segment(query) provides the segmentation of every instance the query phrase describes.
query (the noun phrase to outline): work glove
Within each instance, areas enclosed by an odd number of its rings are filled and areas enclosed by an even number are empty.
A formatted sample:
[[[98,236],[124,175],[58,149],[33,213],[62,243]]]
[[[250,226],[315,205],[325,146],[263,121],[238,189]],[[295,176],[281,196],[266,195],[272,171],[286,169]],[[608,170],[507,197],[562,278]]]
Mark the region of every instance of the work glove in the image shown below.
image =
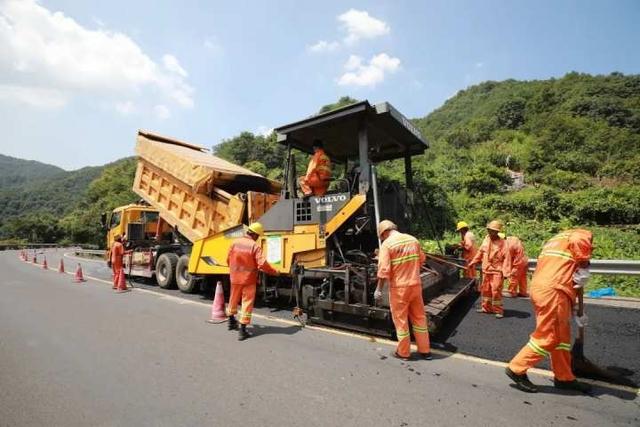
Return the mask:
[[[586,314],[584,312],[582,316],[575,315],[574,318],[575,323],[580,327],[586,327],[588,324],[588,318]]]
[[[590,273],[588,269],[582,268],[578,268],[573,275],[573,280],[574,284],[573,288],[576,289],[584,288],[589,281],[590,277]]]
[[[379,301],[383,298],[382,291],[381,291],[378,289],[377,288],[374,292],[374,300]]]

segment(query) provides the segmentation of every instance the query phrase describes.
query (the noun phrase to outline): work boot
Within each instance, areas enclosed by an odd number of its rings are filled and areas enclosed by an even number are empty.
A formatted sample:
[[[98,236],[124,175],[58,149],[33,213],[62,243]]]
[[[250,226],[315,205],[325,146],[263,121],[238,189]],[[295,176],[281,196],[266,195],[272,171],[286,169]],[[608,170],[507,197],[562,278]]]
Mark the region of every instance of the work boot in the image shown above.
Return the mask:
[[[501,319],[505,316],[501,313],[496,313],[495,316],[496,319]]]
[[[517,296],[521,298],[527,298],[530,296],[526,293],[518,293]]]
[[[232,331],[233,330],[237,330],[238,328],[238,323],[234,315],[230,315],[228,319],[228,330]]]
[[[514,381],[516,387],[522,391],[529,393],[534,393],[538,392],[537,386],[530,382],[526,373],[519,375],[515,373],[508,367],[505,368],[505,373],[510,379]]]
[[[554,378],[554,387],[561,389],[573,390],[581,392],[586,394],[590,393],[592,389],[591,385],[574,380],[568,381],[561,381]]]
[[[405,357],[400,355],[394,350],[392,351],[391,352],[391,356],[398,359],[405,361],[410,361],[410,357]]]
[[[483,313],[490,314],[490,312],[486,310],[485,310],[482,308],[477,308],[476,311],[476,313]]]
[[[251,337],[253,335],[246,330],[246,325],[241,323],[238,336],[238,340],[241,341]]]
[[[427,352],[429,353],[419,353],[421,359],[422,358],[424,360],[432,360],[433,358],[431,352]]]

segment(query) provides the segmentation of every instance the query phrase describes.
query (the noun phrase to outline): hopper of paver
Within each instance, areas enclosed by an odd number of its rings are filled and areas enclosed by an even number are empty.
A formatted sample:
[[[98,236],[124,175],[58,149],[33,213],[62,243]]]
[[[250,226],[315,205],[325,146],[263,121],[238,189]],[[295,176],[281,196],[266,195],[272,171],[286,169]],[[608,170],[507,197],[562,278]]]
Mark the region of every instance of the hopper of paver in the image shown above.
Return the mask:
[[[137,136],[136,151],[138,161],[133,187],[133,191],[159,212],[161,218],[180,234],[192,242],[206,237],[239,224],[247,224],[263,215],[279,198],[280,184],[242,167],[215,156],[208,152],[205,148],[145,131],[139,131]]]

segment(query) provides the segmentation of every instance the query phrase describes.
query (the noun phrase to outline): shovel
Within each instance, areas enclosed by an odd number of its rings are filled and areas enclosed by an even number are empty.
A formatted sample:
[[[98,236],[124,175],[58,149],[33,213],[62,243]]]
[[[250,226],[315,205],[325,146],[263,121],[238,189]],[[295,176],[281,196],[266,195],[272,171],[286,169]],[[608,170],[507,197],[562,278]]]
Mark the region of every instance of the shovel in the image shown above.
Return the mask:
[[[574,374],[581,377],[602,380],[613,383],[636,388],[637,386],[632,380],[611,370],[604,368],[598,366],[586,358],[584,354],[584,344],[585,330],[584,326],[578,326],[578,333],[574,341],[572,349],[572,367]],[[582,288],[577,290],[578,296],[578,306],[577,315],[581,317],[584,313],[584,293]]]

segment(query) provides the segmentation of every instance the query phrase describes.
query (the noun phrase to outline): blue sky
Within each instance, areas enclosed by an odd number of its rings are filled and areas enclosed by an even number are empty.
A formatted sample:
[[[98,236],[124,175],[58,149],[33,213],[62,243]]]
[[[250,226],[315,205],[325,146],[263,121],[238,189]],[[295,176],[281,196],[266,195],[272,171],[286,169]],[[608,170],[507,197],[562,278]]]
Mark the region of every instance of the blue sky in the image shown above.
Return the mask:
[[[142,1],[0,0],[0,126],[2,130],[0,153],[50,163],[69,169],[102,164],[133,154],[135,132],[140,127],[209,147],[244,130],[261,132],[307,116],[344,95],[375,102],[388,101],[409,117],[423,117],[464,87],[486,80],[558,78],[571,70],[604,75],[616,70],[628,74],[640,73],[640,1],[378,1],[374,2],[228,1]]]

